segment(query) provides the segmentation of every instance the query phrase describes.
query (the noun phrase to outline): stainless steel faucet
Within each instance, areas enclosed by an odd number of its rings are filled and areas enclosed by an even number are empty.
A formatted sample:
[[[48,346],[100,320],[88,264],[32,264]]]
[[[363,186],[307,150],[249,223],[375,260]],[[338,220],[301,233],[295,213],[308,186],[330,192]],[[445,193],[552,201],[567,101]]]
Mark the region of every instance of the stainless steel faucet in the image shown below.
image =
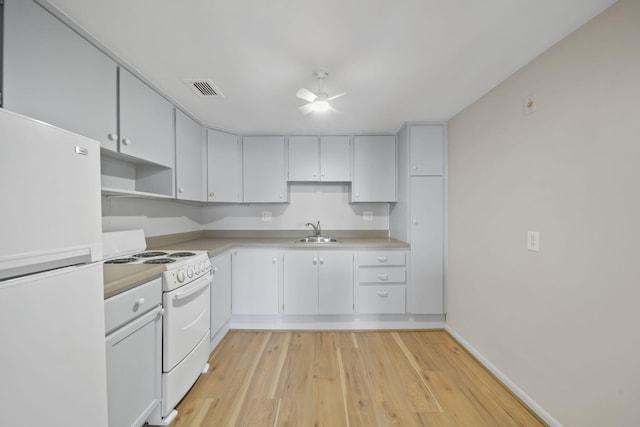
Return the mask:
[[[317,221],[317,225],[315,225],[312,223],[306,223],[306,226],[309,227],[309,226],[313,227],[314,231],[314,237],[318,237],[321,236],[321,228],[320,223],[321,222]]]

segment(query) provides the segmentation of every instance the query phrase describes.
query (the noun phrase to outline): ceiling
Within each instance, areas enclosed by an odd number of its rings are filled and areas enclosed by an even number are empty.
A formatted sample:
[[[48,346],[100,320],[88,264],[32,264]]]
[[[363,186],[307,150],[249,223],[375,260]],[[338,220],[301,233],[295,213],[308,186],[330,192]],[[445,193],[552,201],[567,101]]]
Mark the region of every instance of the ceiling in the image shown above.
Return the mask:
[[[299,0],[47,0],[88,32],[176,103],[204,124],[238,133],[289,133],[396,132],[405,121],[440,121],[449,119],[545,50],[612,4],[615,0],[331,0],[320,1]],[[317,86],[311,71],[319,68],[330,71],[324,86],[330,96],[342,92],[348,93],[331,103],[339,112],[303,114],[297,108],[306,102],[295,97],[300,86],[315,91]],[[181,81],[186,78],[211,79],[224,95],[223,99],[205,99],[198,97]]]

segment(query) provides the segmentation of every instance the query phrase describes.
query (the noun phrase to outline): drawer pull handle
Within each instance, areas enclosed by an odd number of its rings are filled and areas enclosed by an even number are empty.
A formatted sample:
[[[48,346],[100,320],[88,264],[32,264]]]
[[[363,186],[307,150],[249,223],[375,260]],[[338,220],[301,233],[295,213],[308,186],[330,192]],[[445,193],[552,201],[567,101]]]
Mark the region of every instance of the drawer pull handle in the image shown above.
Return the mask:
[[[141,306],[145,303],[145,299],[142,297],[135,300],[134,305],[137,306]]]
[[[198,292],[203,289],[209,286],[210,281],[208,280],[202,284],[190,290],[182,292],[176,293],[174,296],[174,301],[178,301]]]
[[[381,297],[385,298],[388,297],[388,292],[386,291],[377,291],[377,294]]]
[[[377,257],[377,261],[380,262],[387,262],[388,260],[389,259],[385,256],[381,256],[383,257]]]
[[[389,279],[389,278],[388,274],[377,274],[377,276],[380,280],[385,281]]]

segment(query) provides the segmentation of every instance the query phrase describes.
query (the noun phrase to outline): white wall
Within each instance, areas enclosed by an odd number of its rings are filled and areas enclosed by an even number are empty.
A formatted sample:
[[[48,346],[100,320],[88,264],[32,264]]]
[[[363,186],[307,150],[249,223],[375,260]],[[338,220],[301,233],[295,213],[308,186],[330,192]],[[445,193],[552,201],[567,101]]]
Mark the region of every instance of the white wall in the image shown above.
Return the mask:
[[[108,197],[102,196],[102,218],[103,232],[136,229],[143,229],[147,237],[202,230],[201,211],[200,205],[195,204],[187,204],[171,200],[155,199],[145,199],[122,197]]]
[[[289,184],[290,202],[286,204],[209,204],[187,203],[170,200],[109,197],[102,197],[103,231],[113,231],[142,228],[147,237],[207,229],[216,230],[288,230],[305,229],[305,223],[320,221],[324,230],[389,230],[389,203],[361,203],[349,204],[349,184],[321,184]],[[268,222],[262,221],[262,211],[272,212],[272,221]],[[362,215],[365,210],[373,213],[373,221],[364,221]]]
[[[389,203],[359,203],[349,204],[349,184],[312,184],[295,183],[289,185],[289,204],[264,204],[236,205],[232,204],[208,206],[203,209],[202,216],[204,227],[208,229],[263,230],[288,230],[305,229],[305,223],[320,221],[323,229],[328,230],[389,230]],[[272,213],[272,222],[262,221],[262,211],[268,211]],[[362,215],[365,210],[373,213],[373,221],[364,221]]]
[[[640,148],[640,0],[622,0],[546,52],[449,121],[449,210],[448,325],[558,421],[567,426],[640,426]],[[540,231],[540,253],[525,250],[526,230]],[[530,93],[537,96],[537,112],[524,116],[523,101]]]

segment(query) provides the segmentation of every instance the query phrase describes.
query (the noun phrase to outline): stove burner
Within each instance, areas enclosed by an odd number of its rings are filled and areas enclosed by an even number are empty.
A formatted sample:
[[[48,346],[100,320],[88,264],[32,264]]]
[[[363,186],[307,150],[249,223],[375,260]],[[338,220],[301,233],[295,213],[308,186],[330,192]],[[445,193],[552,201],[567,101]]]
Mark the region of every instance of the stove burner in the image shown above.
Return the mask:
[[[145,264],[167,264],[175,262],[177,260],[166,258],[153,258],[155,259],[150,259],[143,262]]]
[[[105,261],[105,264],[126,264],[128,263],[135,262],[138,260],[135,258],[122,258],[118,259],[112,259],[114,260]]]
[[[151,252],[146,252],[140,253],[133,255],[133,257],[140,258],[147,258],[163,256],[167,255],[167,252],[153,251],[149,251]]]
[[[195,256],[196,254],[192,252],[177,252],[167,255],[171,258],[179,258],[186,257]]]

